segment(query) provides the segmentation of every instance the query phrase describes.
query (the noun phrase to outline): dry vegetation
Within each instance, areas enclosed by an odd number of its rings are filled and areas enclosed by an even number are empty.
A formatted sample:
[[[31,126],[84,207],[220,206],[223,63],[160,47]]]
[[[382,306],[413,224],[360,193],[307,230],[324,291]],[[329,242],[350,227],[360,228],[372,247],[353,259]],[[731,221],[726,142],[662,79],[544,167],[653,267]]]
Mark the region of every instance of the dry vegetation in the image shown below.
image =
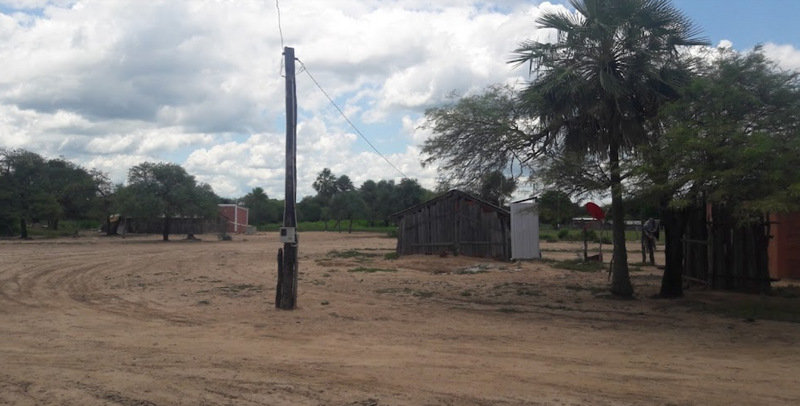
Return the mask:
[[[773,297],[690,291],[685,299],[670,301],[652,299],[661,278],[658,270],[645,266],[631,275],[639,297],[625,302],[609,298],[605,288],[607,274],[590,269],[568,270],[579,244],[545,244],[545,256],[554,260],[513,264],[463,257],[418,256],[390,259],[395,241],[372,234],[304,233],[301,248],[300,309],[290,312],[273,310],[277,236],[273,234],[234,237],[234,241],[159,241],[157,236],[126,238],[83,237],[41,241],[0,241],[0,404],[143,405],[200,404],[275,405],[791,405],[800,404],[800,324],[766,319],[800,320],[800,299],[796,288],[783,288]]]

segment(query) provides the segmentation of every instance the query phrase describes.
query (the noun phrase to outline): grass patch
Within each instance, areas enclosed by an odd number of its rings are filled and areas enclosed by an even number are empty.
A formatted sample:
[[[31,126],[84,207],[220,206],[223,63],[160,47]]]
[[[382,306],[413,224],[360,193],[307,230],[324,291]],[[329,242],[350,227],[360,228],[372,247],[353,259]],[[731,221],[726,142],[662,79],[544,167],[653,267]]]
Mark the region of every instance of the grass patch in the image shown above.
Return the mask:
[[[484,264],[480,264],[478,265],[469,267],[458,270],[453,273],[460,275],[488,273],[488,265]]]
[[[586,291],[590,292],[594,294],[603,293],[608,291],[608,288],[602,287],[591,286],[571,285],[566,285],[565,288],[569,290],[576,291]]]
[[[460,295],[466,297],[471,297],[473,295],[472,291],[468,290],[467,290],[460,292]]]
[[[539,296],[543,296],[543,294],[539,291],[531,289],[523,288],[521,288],[516,291],[517,295],[522,296],[529,296],[534,297]]]
[[[564,261],[557,261],[552,263],[552,266],[559,269],[563,269],[572,271],[583,272],[596,272],[601,271],[606,269],[606,264],[602,262],[594,261],[589,261],[585,262],[581,260],[566,260]]]
[[[343,251],[333,250],[328,252],[327,256],[335,258],[354,258],[359,259],[363,258],[376,257],[379,255],[378,254],[361,252],[356,250],[351,250]]]
[[[541,306],[542,308],[551,310],[572,311],[576,311],[577,309],[562,305],[555,306],[555,305],[546,304]]]
[[[425,298],[429,298],[433,296],[434,296],[435,293],[434,292],[426,291],[414,291],[412,294],[412,296],[416,297]]]
[[[792,285],[788,286],[776,288],[773,288],[770,293],[770,296],[785,298],[791,299],[795,299],[800,298],[800,286],[796,285]]]
[[[499,308],[498,311],[504,313],[521,313],[523,312],[515,308],[511,308],[503,307],[501,308]]]
[[[800,323],[800,304],[797,300],[791,299],[760,297],[753,297],[755,298],[734,302],[710,303],[693,303],[689,305],[695,310],[713,313],[723,317],[735,318],[747,321],[764,320],[770,320],[787,322]]]
[[[322,300],[321,305],[326,306],[330,304],[330,302],[328,301],[323,301]]]
[[[322,286],[326,285],[326,282],[321,280],[313,280],[312,279],[311,284],[317,286]]]
[[[212,303],[208,300],[201,300],[196,303],[199,305],[209,305]]]
[[[367,273],[388,272],[397,272],[397,270],[395,269],[373,268],[363,267],[359,266],[359,267],[348,270],[348,272],[355,273]]]
[[[399,257],[397,253],[395,252],[389,252],[384,255],[384,259],[389,260],[397,260]]]
[[[216,289],[227,293],[252,292],[260,292],[264,289],[261,285],[243,284],[237,284],[233,285],[229,285],[216,288]]]
[[[382,294],[401,293],[405,293],[409,294],[413,292],[410,288],[402,288],[404,289],[396,288],[385,288],[383,289],[379,289],[375,290],[375,293]]]
[[[331,277],[330,273],[323,273],[322,276],[323,277],[327,278]]]

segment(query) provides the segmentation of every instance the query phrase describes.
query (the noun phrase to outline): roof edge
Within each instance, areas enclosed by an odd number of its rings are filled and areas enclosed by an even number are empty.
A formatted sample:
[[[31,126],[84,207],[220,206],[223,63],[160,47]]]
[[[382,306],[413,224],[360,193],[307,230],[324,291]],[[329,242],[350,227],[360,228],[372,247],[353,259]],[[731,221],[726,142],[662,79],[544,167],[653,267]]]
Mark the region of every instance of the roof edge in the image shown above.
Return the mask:
[[[496,211],[510,216],[510,212],[491,203],[485,201],[468,193],[456,189],[452,189],[446,192],[428,200],[400,211],[392,214],[387,218],[394,219],[400,217],[409,212],[411,212],[430,204],[436,201],[441,200],[453,194],[457,194],[472,200],[476,201],[481,204],[490,207]]]

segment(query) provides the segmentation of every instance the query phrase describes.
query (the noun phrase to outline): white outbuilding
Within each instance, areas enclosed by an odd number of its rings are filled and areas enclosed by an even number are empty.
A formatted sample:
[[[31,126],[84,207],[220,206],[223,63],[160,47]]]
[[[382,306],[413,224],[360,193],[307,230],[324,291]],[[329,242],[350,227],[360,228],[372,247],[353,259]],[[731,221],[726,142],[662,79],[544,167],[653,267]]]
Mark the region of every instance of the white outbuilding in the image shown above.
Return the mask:
[[[536,198],[530,198],[510,203],[511,219],[511,256],[513,260],[537,259],[541,258],[541,254],[539,242],[539,218]]]

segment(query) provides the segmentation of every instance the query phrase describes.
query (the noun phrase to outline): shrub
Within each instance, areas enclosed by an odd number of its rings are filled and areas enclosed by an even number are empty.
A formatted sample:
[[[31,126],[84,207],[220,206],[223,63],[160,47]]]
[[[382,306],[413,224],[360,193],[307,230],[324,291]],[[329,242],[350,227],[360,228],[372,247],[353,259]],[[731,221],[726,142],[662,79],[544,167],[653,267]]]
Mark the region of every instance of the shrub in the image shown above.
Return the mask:
[[[569,230],[565,229],[563,229],[558,232],[558,238],[564,240],[568,239],[570,232],[569,234]]]

